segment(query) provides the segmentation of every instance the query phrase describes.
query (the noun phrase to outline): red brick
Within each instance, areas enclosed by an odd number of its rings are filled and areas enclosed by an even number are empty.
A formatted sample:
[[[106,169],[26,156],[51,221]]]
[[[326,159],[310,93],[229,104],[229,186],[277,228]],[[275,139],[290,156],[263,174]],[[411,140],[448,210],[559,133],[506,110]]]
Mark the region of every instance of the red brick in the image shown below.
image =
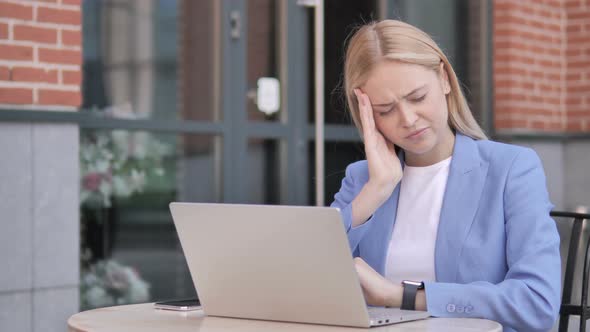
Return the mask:
[[[573,106],[567,106],[566,109],[567,110],[566,115],[570,113],[568,112],[585,112],[587,111],[587,107],[583,105],[575,105]]]
[[[526,3],[521,1],[519,2],[515,1],[513,4],[513,9],[512,7],[511,13],[519,13],[517,14],[526,13],[532,13],[533,9],[530,5]]]
[[[577,106],[582,105],[582,99],[580,98],[568,97],[566,101],[566,105],[569,106]]]
[[[567,0],[566,2],[565,0],[565,5],[566,9],[571,10],[569,9],[574,9],[578,8],[582,6],[582,4],[581,0]]]
[[[582,34],[578,35],[569,36],[569,34],[567,40],[568,44],[568,45],[585,44],[589,44],[590,42],[590,36],[587,34]]]
[[[81,5],[81,0],[62,0],[62,4],[73,5]]]
[[[495,123],[495,127],[501,129],[525,128],[526,128],[528,123],[524,120],[518,119],[502,119],[500,120],[496,120]]]
[[[581,110],[577,111],[567,111],[568,118],[569,117],[590,117],[590,110]]]
[[[497,26],[499,27],[504,24],[514,24],[522,26],[525,26],[529,23],[521,17],[515,15],[513,11],[509,11],[504,15],[496,15],[494,18],[494,26],[498,25]]]
[[[552,131],[561,131],[563,130],[563,126],[562,124],[557,122],[554,122],[549,124],[549,128]]]
[[[568,72],[565,76],[565,78],[569,81],[577,81],[582,79],[582,73],[581,73],[578,71],[574,71],[572,72]]]
[[[514,8],[513,3],[510,1],[494,1],[493,3],[494,9],[495,11],[502,10],[513,10]]]
[[[0,104],[33,104],[33,93],[32,89],[22,88],[16,88],[0,87]]]
[[[534,64],[537,57],[531,54],[523,54],[523,52],[516,52],[514,53],[519,53],[521,54],[500,55],[498,56],[498,60],[502,62],[513,63],[517,63],[526,65],[530,64]]]
[[[503,54],[497,50],[495,50],[494,55],[494,60],[495,64],[502,64],[511,62],[512,59],[510,54]]]
[[[524,69],[520,67],[501,67],[503,68],[499,68],[494,71],[494,75],[496,76],[504,74],[514,76],[524,76],[528,74],[528,72]]]
[[[563,27],[562,25],[553,23],[545,22],[544,25],[544,29],[548,30],[552,32],[559,33],[561,32]]]
[[[550,83],[544,82],[537,82],[538,87],[544,92],[553,91],[559,91],[560,89],[560,82],[548,82]]]
[[[568,92],[575,93],[579,92],[586,93],[590,92],[590,84],[585,84],[587,85],[573,86],[568,86]]]
[[[566,30],[568,34],[571,33],[578,33],[582,32],[582,24],[578,23],[573,23],[575,24],[568,24]]]
[[[561,6],[561,1],[559,0],[542,0],[541,3],[550,7],[560,8]]]
[[[530,72],[530,77],[535,79],[539,79],[544,77],[544,73],[542,71],[538,71],[532,70]]]
[[[582,11],[568,11],[567,18],[570,19],[581,19],[586,20],[590,19],[590,11],[586,11],[580,10]]]
[[[10,67],[0,66],[0,81],[6,81],[10,80]]]
[[[586,69],[590,68],[590,59],[583,59],[585,60],[575,61],[577,60],[568,61],[568,68],[575,68],[583,70]]]
[[[12,69],[12,81],[31,82],[39,82],[54,83],[58,83],[58,79],[57,70],[47,70],[39,68],[21,67],[16,67]]]
[[[41,89],[39,92],[39,99],[38,103],[44,105],[51,105],[74,106],[78,107],[81,103],[81,93],[78,91],[66,91],[60,90]]]
[[[553,115],[553,111],[539,108],[540,107],[542,107],[543,103],[539,102],[537,106],[532,108],[526,108],[522,107],[514,110],[515,115],[516,114],[527,115],[531,115],[531,116],[535,115],[540,116],[549,116]],[[537,99],[542,101],[543,99],[536,96],[532,96]]]
[[[57,30],[50,28],[45,28],[35,27],[23,25],[15,25],[13,28],[14,36],[13,34],[15,40],[24,40],[37,42],[42,43],[48,43],[53,44],[57,43]]]
[[[563,123],[561,122],[561,118],[557,117],[558,118],[554,118],[553,121],[552,120],[549,124],[548,130],[549,129],[553,131],[561,131],[563,128]]]
[[[562,56],[562,48],[557,49],[553,48],[546,48],[544,51],[545,54],[548,54],[554,57],[561,59],[560,57]]]
[[[523,96],[520,93],[512,91],[513,86],[500,86],[496,84],[496,88],[495,99],[499,101],[506,100],[521,100]]]
[[[535,62],[538,63],[540,65],[545,68],[550,67],[561,67],[561,63],[559,61],[555,61],[540,59],[539,59]]]
[[[548,123],[544,121],[537,120],[533,120],[529,122],[529,128],[541,130],[547,129],[548,125]]]
[[[65,45],[77,46],[81,46],[81,31],[79,30],[75,31],[67,30],[61,30],[62,38],[62,43]]]
[[[582,122],[579,121],[571,122],[569,120],[566,126],[566,130],[570,132],[576,132],[583,131],[583,129]]]
[[[522,81],[520,82],[516,85],[524,89],[530,90],[534,89],[535,85],[531,82]]]
[[[551,18],[553,13],[552,12],[550,9],[544,8],[538,8],[535,12],[539,14],[531,17],[538,19]]]
[[[508,80],[501,80],[499,81],[495,81],[495,84],[494,84],[496,91],[504,89],[510,89],[514,87],[514,83],[512,81]],[[495,98],[500,98],[504,99],[507,98],[511,98],[512,96],[497,93]]]
[[[541,30],[545,29],[545,24],[542,22],[536,21],[534,20],[530,20],[528,25],[532,27],[538,29],[536,30]]]
[[[59,9],[43,7],[39,7],[37,10],[37,20],[40,22],[55,23],[62,24],[66,24],[80,26],[81,22],[81,15],[80,10]]]
[[[550,105],[559,105],[561,104],[561,100],[562,99],[558,98],[546,97],[546,96],[542,98],[542,99],[545,105],[549,104]]]
[[[63,70],[62,73],[62,83],[68,85],[80,85],[82,81],[82,76],[81,71],[71,71]]]
[[[0,39],[8,39],[8,24],[2,23],[0,23]]]
[[[0,17],[3,18],[19,19],[24,20],[33,20],[33,11],[32,7],[28,5],[12,3],[4,2],[0,2]]]
[[[575,56],[579,56],[582,55],[582,50],[579,48],[573,48],[571,45],[566,51],[566,56],[571,57]]]
[[[57,49],[39,48],[39,61],[42,62],[60,64],[68,64],[81,65],[82,61],[82,56],[81,51],[77,50],[63,50]]]
[[[30,46],[3,45],[2,45],[0,45],[0,60],[5,60],[28,61],[33,61],[33,48]]]

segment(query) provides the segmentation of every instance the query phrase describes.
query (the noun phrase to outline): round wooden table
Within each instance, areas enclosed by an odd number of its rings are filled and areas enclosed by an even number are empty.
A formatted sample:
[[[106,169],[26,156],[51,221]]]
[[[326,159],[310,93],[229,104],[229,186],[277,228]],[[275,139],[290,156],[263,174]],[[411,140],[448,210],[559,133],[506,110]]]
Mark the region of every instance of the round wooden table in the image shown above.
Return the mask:
[[[144,332],[157,331],[193,332],[200,331],[206,332],[211,331],[219,332],[230,331],[270,331],[305,332],[311,331],[330,332],[339,332],[366,331],[368,329],[306,324],[240,319],[205,316],[202,310],[187,312],[179,312],[154,309],[152,302],[144,304],[117,306],[91,310],[72,315],[68,321],[68,327],[70,332],[131,332],[140,331]],[[370,332],[401,331],[474,332],[502,332],[502,326],[497,322],[481,319],[457,318],[431,318],[379,327],[371,328]]]

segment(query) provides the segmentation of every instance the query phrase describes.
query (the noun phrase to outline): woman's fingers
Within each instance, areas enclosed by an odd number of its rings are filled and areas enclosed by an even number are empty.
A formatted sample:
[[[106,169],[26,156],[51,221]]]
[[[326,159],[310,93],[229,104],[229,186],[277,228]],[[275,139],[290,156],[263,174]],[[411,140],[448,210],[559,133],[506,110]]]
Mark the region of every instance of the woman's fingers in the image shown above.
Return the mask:
[[[368,97],[369,96],[365,94],[361,94],[364,100],[365,110],[367,117],[368,122],[371,130],[375,130],[375,124],[372,106]]]
[[[370,106],[370,102],[368,96],[358,89],[354,89],[354,92],[357,98],[362,128],[364,138],[366,143],[370,133],[371,135],[375,129],[375,125],[371,107]]]

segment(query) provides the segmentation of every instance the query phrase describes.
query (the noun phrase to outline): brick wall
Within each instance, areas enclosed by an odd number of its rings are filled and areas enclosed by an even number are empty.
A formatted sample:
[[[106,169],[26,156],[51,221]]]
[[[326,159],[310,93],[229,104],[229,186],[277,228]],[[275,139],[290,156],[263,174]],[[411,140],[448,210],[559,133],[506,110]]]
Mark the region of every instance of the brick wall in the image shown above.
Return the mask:
[[[17,106],[31,108],[45,108],[74,109],[81,104],[81,66],[82,62],[81,33],[81,0],[30,1],[14,0],[0,0],[0,107],[5,108]]]
[[[590,130],[590,100],[588,95],[590,87],[590,3],[584,0],[494,0],[494,81],[495,97],[494,120],[496,131],[507,131],[577,132]]]
[[[566,65],[564,53],[566,43],[564,26],[565,12],[562,1],[532,0],[494,0],[494,7],[494,102],[494,122],[496,130],[515,129],[523,129],[539,131],[558,131],[562,129],[565,119],[565,108],[564,99],[566,88],[564,79]]]
[[[565,1],[566,23],[566,75],[565,79],[566,93],[565,100],[567,121],[566,126],[567,130],[576,132],[583,131],[590,131],[590,2],[581,0],[570,0]]]

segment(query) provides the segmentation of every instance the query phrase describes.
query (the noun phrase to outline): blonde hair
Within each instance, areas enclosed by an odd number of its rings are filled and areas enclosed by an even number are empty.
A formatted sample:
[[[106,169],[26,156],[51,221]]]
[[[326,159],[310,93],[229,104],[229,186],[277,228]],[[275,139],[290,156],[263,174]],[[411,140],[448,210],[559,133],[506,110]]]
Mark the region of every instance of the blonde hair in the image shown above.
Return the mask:
[[[449,114],[448,124],[452,129],[475,139],[487,139],[485,134],[474,118],[464,95],[460,87],[458,79],[447,58],[441,50],[428,34],[413,26],[397,20],[382,20],[384,21],[370,23],[361,27],[351,37],[346,51],[344,69],[344,88],[349,111],[356,127],[363,133],[359,115],[358,103],[354,91],[365,83],[368,75],[377,64],[384,60],[390,60],[419,65],[429,68],[439,73],[440,63],[442,62],[450,84],[450,92],[446,97]]]

